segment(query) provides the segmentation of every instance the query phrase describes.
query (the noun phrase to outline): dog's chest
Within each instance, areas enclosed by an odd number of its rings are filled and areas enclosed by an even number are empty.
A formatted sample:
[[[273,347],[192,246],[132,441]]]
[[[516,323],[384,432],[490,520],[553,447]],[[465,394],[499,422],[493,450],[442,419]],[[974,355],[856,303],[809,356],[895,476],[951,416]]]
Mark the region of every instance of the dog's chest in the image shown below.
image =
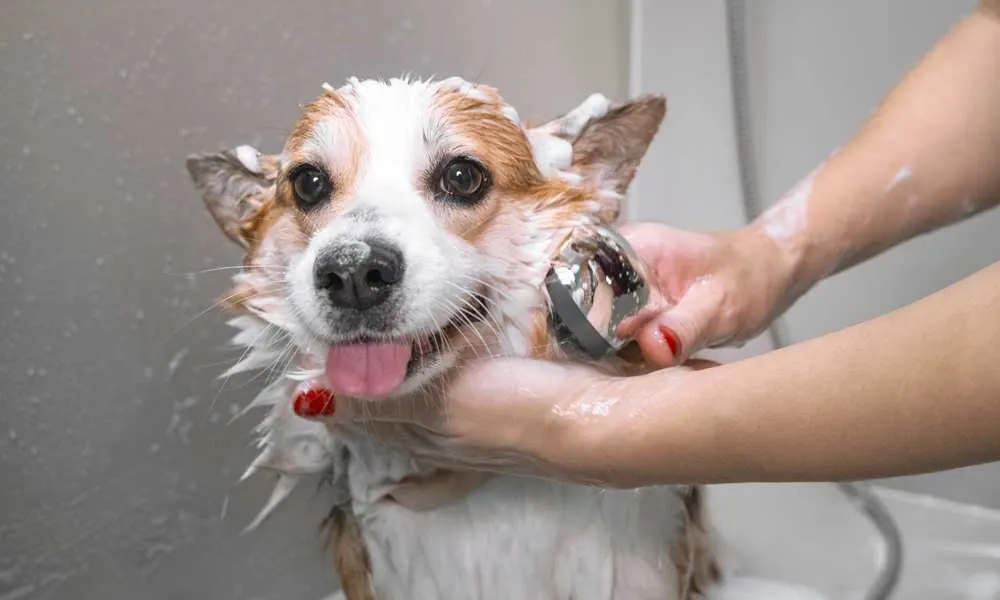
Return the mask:
[[[511,598],[546,600],[675,600],[678,578],[673,557],[683,523],[683,506],[673,489],[649,488],[640,491],[608,490],[550,482],[534,478],[497,476],[459,500],[427,511],[415,512],[394,503],[378,499],[383,488],[369,469],[377,464],[361,459],[350,466],[353,505],[371,561],[372,574],[378,600],[506,600]],[[388,455],[382,455],[376,467],[404,471],[409,460],[392,467]],[[356,456],[376,449],[355,447],[351,452]]]

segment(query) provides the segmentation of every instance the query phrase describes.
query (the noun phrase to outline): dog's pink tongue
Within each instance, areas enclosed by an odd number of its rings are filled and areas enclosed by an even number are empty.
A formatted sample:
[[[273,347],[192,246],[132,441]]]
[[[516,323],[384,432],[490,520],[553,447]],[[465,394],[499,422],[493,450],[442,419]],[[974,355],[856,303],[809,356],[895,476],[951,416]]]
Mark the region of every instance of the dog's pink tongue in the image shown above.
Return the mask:
[[[397,388],[405,378],[411,354],[411,345],[396,343],[371,343],[365,344],[334,345],[329,348],[325,368],[328,383],[334,393],[352,396],[379,396],[387,394]]]

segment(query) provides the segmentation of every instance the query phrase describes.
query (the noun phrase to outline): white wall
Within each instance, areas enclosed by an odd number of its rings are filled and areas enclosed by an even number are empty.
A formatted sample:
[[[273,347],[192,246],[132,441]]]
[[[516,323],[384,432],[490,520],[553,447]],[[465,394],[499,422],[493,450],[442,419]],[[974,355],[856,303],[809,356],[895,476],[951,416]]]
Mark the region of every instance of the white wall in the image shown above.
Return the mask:
[[[770,204],[834,150],[848,140],[895,83],[951,25],[975,5],[974,0],[943,2],[939,0],[756,0],[746,3],[746,41],[750,86],[750,111],[760,197]],[[638,179],[636,217],[662,220],[684,227],[715,229],[742,223],[730,89],[727,35],[723,0],[638,0],[643,16],[639,21],[639,89],[666,93],[671,100],[668,121]],[[898,308],[1000,259],[1000,211],[907,243],[863,265],[824,282],[796,304],[784,318],[785,330],[793,342],[810,338]],[[984,467],[894,481],[893,485],[1000,507],[999,467]],[[749,354],[769,347],[763,338],[743,350]]]
[[[660,93],[667,96],[667,116],[638,173],[631,192],[632,204],[629,215],[631,219],[660,221],[683,229],[704,230],[736,227],[746,222],[742,204],[729,67],[729,50],[724,5],[720,0],[637,0],[632,3],[632,93]],[[722,360],[730,360],[770,348],[767,339],[762,337],[749,343],[742,349],[729,349],[708,353]]]

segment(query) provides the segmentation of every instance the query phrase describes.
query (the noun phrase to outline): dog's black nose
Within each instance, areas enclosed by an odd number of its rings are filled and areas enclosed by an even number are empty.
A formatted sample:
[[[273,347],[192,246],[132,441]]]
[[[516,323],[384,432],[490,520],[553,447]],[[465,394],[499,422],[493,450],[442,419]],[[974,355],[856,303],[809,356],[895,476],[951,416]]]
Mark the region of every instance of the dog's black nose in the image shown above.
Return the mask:
[[[385,302],[398,284],[402,281],[405,268],[401,252],[395,247],[379,241],[370,240],[365,242],[355,242],[333,247],[316,260],[314,275],[316,288],[328,294],[331,303],[339,308],[363,311]]]

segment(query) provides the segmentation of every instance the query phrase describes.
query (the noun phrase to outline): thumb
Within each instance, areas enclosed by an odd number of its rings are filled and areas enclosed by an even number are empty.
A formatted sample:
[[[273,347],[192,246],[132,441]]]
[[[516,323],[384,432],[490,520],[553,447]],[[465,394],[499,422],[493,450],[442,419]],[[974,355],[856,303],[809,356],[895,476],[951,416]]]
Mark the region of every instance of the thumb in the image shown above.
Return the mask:
[[[709,281],[693,285],[676,305],[668,309],[646,323],[639,332],[636,338],[645,358],[658,367],[664,367],[678,365],[705,346],[711,323],[717,316],[722,304],[722,298],[720,290]]]

